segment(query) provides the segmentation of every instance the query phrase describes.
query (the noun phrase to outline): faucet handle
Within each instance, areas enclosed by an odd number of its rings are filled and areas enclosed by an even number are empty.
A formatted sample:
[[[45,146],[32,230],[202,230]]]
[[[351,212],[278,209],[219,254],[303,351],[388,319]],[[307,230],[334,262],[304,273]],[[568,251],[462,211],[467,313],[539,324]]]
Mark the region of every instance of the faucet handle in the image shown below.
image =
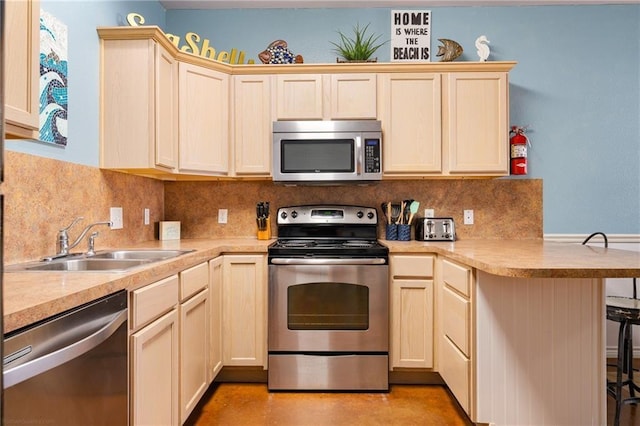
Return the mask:
[[[95,239],[99,234],[100,233],[96,231],[92,233],[91,233],[88,240],[88,249],[86,253],[87,256],[91,256],[95,255]]]
[[[64,232],[67,231],[74,225],[81,220],[85,219],[84,218],[83,216],[78,216],[80,217],[77,217],[66,227],[62,229],[60,229],[60,232]]]

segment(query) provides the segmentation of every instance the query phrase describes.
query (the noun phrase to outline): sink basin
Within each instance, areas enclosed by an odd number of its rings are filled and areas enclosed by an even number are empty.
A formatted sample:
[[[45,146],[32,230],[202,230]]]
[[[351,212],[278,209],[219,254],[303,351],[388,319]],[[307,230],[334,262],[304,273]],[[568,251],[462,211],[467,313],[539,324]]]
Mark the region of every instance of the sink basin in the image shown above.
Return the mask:
[[[92,259],[107,259],[130,260],[149,260],[154,261],[168,259],[190,252],[190,250],[172,250],[153,249],[149,250],[117,250],[97,253],[96,255],[92,256]]]
[[[71,272],[78,271],[91,272],[89,271],[108,272],[122,272],[141,265],[145,265],[179,256],[194,250],[131,249],[124,250],[112,250],[99,252],[91,256],[80,254],[73,254],[69,256],[46,261],[31,262],[22,264],[10,265],[5,268],[5,272],[46,271],[67,271]]]
[[[150,262],[147,260],[124,260],[102,259],[88,259],[77,259],[57,261],[49,263],[45,263],[25,268],[26,270],[35,271],[122,271]]]

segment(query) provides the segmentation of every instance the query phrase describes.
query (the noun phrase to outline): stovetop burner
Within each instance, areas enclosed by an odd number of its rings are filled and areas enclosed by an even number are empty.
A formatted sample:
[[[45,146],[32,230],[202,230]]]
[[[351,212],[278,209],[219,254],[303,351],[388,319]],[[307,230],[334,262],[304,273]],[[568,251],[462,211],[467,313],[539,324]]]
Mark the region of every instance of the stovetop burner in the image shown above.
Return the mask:
[[[277,219],[279,239],[269,247],[268,253],[270,258],[300,257],[363,258],[367,257],[382,258],[388,258],[388,249],[377,241],[377,213],[375,208],[359,206],[327,205],[312,205],[283,207],[278,209]]]

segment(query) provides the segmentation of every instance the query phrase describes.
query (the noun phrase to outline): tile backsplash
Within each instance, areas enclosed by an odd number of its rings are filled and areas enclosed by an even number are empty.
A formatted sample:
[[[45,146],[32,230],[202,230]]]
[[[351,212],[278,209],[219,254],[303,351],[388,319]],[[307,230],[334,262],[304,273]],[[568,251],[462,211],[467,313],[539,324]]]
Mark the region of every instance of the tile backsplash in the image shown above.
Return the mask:
[[[268,181],[230,181],[168,182],[25,154],[5,151],[5,182],[1,185],[4,196],[4,262],[8,264],[37,259],[55,253],[57,232],[79,215],[85,218],[69,231],[72,240],[90,223],[109,220],[109,207],[123,207],[124,229],[118,230],[95,227],[100,234],[96,240],[96,249],[121,247],[155,239],[154,224],[161,220],[180,220],[182,238],[256,237],[255,206],[258,201],[270,201],[273,214],[281,206],[318,203],[353,204],[380,208],[381,202],[414,199],[420,202],[420,216],[425,208],[433,208],[438,217],[454,217],[458,239],[505,238],[543,238],[542,203],[542,179],[461,179],[384,181],[367,186],[281,186]],[[462,216],[465,209],[474,209],[474,225],[464,225]],[[218,209],[228,209],[228,223],[218,224]],[[144,208],[149,208],[151,225],[143,225]],[[272,220],[272,234],[277,235],[276,222]],[[85,250],[86,241],[81,241],[77,250]],[[379,235],[383,236],[383,226],[381,222]]]

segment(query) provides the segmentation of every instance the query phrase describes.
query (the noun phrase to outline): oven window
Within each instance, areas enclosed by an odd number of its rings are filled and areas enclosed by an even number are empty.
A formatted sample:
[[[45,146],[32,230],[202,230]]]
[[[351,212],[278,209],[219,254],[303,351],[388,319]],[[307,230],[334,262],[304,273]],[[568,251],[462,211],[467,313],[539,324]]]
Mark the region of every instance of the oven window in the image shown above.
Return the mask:
[[[281,173],[327,173],[346,172],[351,173],[355,171],[354,147],[354,139],[310,140],[287,140],[283,139],[281,142]]]
[[[369,288],[365,286],[345,283],[326,283],[313,283],[301,284],[288,287],[287,306],[287,322],[289,330],[367,330],[369,326]]]

